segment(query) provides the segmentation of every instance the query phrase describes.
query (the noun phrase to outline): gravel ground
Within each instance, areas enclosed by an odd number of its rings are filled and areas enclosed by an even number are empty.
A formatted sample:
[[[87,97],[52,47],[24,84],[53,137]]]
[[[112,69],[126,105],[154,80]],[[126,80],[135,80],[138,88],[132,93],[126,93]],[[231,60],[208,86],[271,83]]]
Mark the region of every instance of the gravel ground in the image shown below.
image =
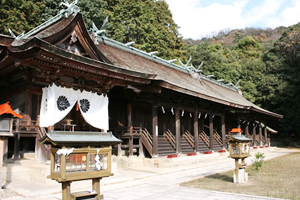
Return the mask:
[[[0,199],[3,199],[12,197],[19,196],[19,194],[13,190],[12,189],[8,189],[9,188],[5,189],[0,189]]]

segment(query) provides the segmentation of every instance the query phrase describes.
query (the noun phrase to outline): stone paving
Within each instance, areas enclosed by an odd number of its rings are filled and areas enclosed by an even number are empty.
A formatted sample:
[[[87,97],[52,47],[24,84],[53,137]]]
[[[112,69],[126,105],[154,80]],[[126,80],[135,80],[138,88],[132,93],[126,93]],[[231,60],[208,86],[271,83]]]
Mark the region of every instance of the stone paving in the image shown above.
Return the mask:
[[[180,183],[203,177],[209,175],[233,169],[234,167],[234,160],[224,156],[219,156],[214,159],[201,165],[195,165],[172,168],[144,168],[134,169],[118,168],[118,172],[114,177],[104,178],[101,182],[101,192],[104,196],[104,200],[140,200],[144,199],[151,200],[183,200],[206,199],[212,200],[235,199],[253,200],[254,199],[275,199],[277,198],[263,197],[250,195],[230,193],[183,187],[178,186]],[[10,200],[57,200],[61,199],[61,185],[55,181],[45,184],[32,181],[25,181],[21,182],[12,182],[7,185],[7,187],[17,192],[19,196],[3,199]],[[294,150],[275,148],[267,148],[269,149],[258,150],[265,153],[267,159],[271,159],[291,152]],[[78,182],[73,182],[71,186],[71,191],[76,191],[89,189],[91,186],[91,181],[82,181]],[[250,164],[252,159],[251,157],[245,160]],[[255,151],[251,154],[254,155]]]

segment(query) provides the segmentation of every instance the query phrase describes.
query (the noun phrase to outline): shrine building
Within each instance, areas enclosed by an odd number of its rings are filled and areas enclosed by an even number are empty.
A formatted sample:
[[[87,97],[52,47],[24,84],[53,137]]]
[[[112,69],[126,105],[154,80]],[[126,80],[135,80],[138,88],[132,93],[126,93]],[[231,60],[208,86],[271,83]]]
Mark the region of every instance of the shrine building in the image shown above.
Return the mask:
[[[24,118],[12,118],[11,134],[3,136],[4,142],[4,155],[8,158],[19,159],[24,153],[35,152],[37,158],[42,161],[48,160],[49,150],[46,145],[42,145],[37,141],[51,130],[61,131],[104,132],[110,131],[118,138],[122,140],[122,144],[114,147],[114,154],[138,155],[150,158],[163,156],[194,153],[215,152],[226,149],[226,138],[232,128],[241,128],[244,132],[245,136],[252,139],[252,146],[263,147],[270,146],[270,133],[274,131],[267,126],[269,121],[281,119],[283,116],[261,108],[246,100],[237,86],[220,82],[204,75],[188,63],[182,66],[175,64],[173,60],[168,60],[155,56],[155,52],[145,52],[135,48],[133,43],[123,44],[105,36],[104,30],[98,30],[95,26],[91,29],[85,26],[81,13],[76,5],[71,5],[56,16],[25,34],[18,36],[0,35],[0,104],[9,103],[14,112],[20,114]],[[3,116],[0,120],[0,129],[4,127],[8,119]]]

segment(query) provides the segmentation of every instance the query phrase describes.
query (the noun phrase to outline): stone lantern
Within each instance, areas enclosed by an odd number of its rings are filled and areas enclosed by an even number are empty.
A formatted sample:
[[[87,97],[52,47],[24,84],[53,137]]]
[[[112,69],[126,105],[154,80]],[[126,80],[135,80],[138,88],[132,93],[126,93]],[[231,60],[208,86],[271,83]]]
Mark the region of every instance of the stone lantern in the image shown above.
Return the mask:
[[[113,175],[111,172],[111,145],[117,144],[122,141],[114,137],[112,133],[98,132],[75,132],[55,131],[51,131],[39,140],[43,144],[50,144],[51,146],[50,152],[51,166],[49,178],[57,181],[62,184],[62,200],[76,200],[76,198],[86,198],[99,200],[103,198],[103,195],[100,195],[100,180],[104,177],[108,177]],[[70,185],[72,181],[89,180],[87,179],[92,179],[92,189],[87,191],[71,193]]]
[[[245,171],[246,164],[244,159],[250,156],[250,145],[251,139],[248,138],[243,135],[242,134],[243,131],[239,128],[234,128],[230,131],[231,135],[231,136],[229,140],[228,139],[229,145],[229,149],[230,157],[234,159],[235,159],[235,174],[233,175],[234,183],[241,183],[248,180],[248,175]]]

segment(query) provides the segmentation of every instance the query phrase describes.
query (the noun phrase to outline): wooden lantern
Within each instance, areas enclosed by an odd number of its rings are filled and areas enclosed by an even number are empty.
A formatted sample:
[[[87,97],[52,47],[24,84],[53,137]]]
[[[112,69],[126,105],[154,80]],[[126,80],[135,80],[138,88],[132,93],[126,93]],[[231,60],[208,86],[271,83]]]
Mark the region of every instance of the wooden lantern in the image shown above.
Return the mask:
[[[229,150],[230,156],[228,156],[234,159],[235,159],[235,169],[234,182],[238,183],[242,182],[246,179],[245,177],[245,173],[244,168],[246,167],[245,158],[249,157],[250,155],[250,145],[251,139],[248,138],[243,135],[242,134],[243,131],[239,128],[235,128],[231,130],[231,138],[228,140],[229,144]],[[241,175],[242,172],[242,177]]]
[[[100,180],[104,177],[108,177],[113,175],[111,172],[111,145],[120,143],[121,141],[113,136],[112,133],[94,132],[75,132],[55,131],[51,131],[39,140],[43,144],[50,144],[51,146],[50,154],[51,164],[50,175],[47,177],[62,183],[62,200],[69,200],[83,197],[100,200],[104,197],[100,193]],[[73,193],[70,192],[70,186],[72,181],[89,180],[87,179],[92,179],[92,189],[93,190]]]

